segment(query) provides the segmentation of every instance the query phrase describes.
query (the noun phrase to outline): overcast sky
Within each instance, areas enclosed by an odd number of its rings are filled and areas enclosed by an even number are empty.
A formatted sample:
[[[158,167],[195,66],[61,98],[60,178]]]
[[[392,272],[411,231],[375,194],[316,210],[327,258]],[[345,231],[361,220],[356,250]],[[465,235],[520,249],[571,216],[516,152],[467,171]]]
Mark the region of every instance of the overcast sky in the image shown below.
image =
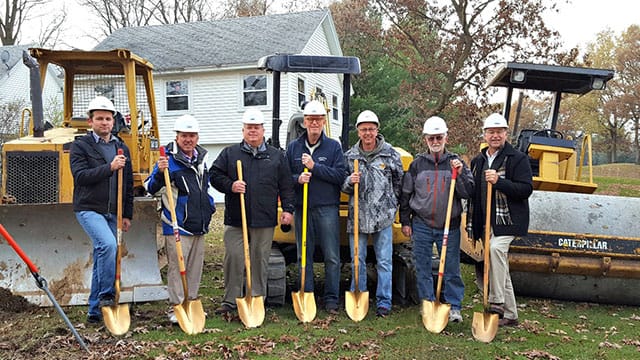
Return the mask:
[[[567,48],[578,45],[583,49],[585,44],[594,40],[597,33],[607,28],[614,30],[616,34],[619,34],[632,24],[640,24],[640,14],[636,9],[637,0],[572,0],[573,4],[566,4],[566,0],[560,0],[560,14],[547,14],[546,18],[549,26],[558,29]],[[87,9],[78,5],[79,0],[54,0],[52,6],[57,7],[67,3],[68,17],[66,34],[63,38],[63,43],[68,46],[88,50],[97,44],[95,37],[102,38],[101,32],[96,29],[97,21],[93,15],[88,15]],[[25,28],[26,34],[22,38],[22,43],[27,43],[28,39],[37,37],[39,22],[35,21]],[[52,13],[53,11],[43,9],[43,13]]]

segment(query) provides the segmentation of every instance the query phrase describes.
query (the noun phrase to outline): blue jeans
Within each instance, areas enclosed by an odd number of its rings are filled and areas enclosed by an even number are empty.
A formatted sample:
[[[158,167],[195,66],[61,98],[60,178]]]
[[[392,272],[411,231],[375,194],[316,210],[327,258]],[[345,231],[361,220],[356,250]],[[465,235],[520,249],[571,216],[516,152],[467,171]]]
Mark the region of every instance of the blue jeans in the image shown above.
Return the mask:
[[[372,235],[373,245],[377,262],[376,266],[378,278],[376,293],[376,300],[378,308],[382,307],[387,309],[391,309],[392,301],[392,256],[393,252],[392,235],[392,227],[390,226],[377,232],[369,234],[360,233],[358,242],[359,262],[359,282],[358,286],[360,291],[367,291],[367,271],[366,267],[367,249],[367,241],[368,235]],[[350,235],[351,256],[352,260],[354,256],[353,242],[354,244],[354,236],[352,232]],[[355,279],[351,280],[351,291],[355,291]],[[355,269],[352,263],[352,274]]]
[[[306,261],[305,283],[304,292],[312,292],[314,288],[313,267],[313,259],[315,246],[319,245],[324,255],[325,273],[324,298],[325,307],[337,307],[339,296],[340,266],[339,210],[337,205],[332,206],[325,206],[308,209],[307,224]],[[295,212],[295,230],[297,245],[298,264],[301,265],[302,220],[302,208],[297,208]]]
[[[432,271],[433,242],[437,244],[438,251],[441,252],[444,229],[436,229],[428,227],[420,218],[414,216],[412,225],[413,237],[413,248],[416,265],[418,294],[421,300],[435,301],[434,287]],[[455,310],[460,310],[462,301],[464,296],[464,284],[460,272],[460,230],[457,226],[449,229],[446,257],[445,268],[443,276],[443,287],[441,295],[442,302],[451,304],[451,308]]]
[[[93,244],[93,264],[91,286],[88,315],[95,316],[101,316],[101,311],[99,305],[100,299],[109,299],[114,297],[115,290],[114,286],[117,249],[116,231],[117,223],[116,215],[112,214],[102,214],[92,211],[80,211],[75,213],[78,221],[84,230],[91,239]]]

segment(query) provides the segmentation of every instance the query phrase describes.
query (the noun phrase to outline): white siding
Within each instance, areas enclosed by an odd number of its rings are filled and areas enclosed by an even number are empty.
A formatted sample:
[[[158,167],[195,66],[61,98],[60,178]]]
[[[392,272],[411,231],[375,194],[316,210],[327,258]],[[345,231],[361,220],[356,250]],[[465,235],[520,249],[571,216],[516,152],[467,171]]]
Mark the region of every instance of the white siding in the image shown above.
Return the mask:
[[[30,97],[30,92],[29,69],[21,63],[18,63],[5,75],[7,77],[0,82],[0,101],[5,102],[9,102],[17,100],[24,102],[27,107],[31,108]],[[61,83],[57,81],[52,71],[48,71],[43,90],[43,105],[44,109],[55,106],[57,110],[62,111],[62,92]]]

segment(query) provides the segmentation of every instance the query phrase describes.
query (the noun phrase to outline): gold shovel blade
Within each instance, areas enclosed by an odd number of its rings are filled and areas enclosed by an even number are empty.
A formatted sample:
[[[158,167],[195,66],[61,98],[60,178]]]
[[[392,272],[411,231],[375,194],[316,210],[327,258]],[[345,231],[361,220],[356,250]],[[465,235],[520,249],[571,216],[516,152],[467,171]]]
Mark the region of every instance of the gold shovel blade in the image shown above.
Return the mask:
[[[345,294],[345,307],[347,314],[353,321],[358,322],[362,320],[366,317],[368,311],[369,303],[369,292],[353,291],[346,291]]]
[[[432,301],[422,300],[422,307],[421,311],[422,315],[422,321],[425,328],[429,331],[434,333],[438,333],[442,332],[448,323],[450,310],[451,306],[450,304],[441,303],[437,301]]]
[[[295,313],[297,317],[301,322],[306,323],[313,321],[316,315],[317,310],[314,296],[314,292],[306,292],[300,291],[298,292],[291,292],[292,300]]]
[[[499,315],[485,312],[480,313],[475,311],[473,315],[472,329],[472,333],[474,338],[482,342],[487,343],[491,342],[495,337],[497,333],[499,324]]]
[[[180,327],[184,332],[191,335],[201,333],[204,329],[206,317],[200,300],[185,300],[182,304],[174,305],[174,311]]]
[[[248,297],[236,298],[237,309],[239,316],[243,324],[248,328],[252,328],[259,327],[263,323],[265,316],[264,298],[261,296],[246,296]]]
[[[125,334],[128,330],[130,326],[130,321],[129,304],[118,304],[120,305],[109,306],[105,306],[101,308],[101,310],[106,328],[114,335],[121,335]]]

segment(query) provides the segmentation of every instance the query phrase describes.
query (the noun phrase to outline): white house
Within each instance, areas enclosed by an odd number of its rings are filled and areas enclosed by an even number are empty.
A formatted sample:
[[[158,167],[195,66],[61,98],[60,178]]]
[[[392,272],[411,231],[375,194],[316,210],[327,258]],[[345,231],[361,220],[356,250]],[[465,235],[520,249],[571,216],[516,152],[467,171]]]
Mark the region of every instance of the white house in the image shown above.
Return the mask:
[[[22,60],[23,51],[28,51],[29,45],[0,46],[0,102],[5,103],[16,101],[21,103],[26,107],[31,108],[29,70],[24,64]],[[62,105],[63,83],[56,68],[52,66],[47,69],[46,79],[43,91],[43,108],[47,111],[62,111]]]
[[[216,156],[223,147],[241,140],[241,117],[244,111],[251,107],[260,109],[268,120],[272,118],[272,75],[256,68],[261,57],[278,53],[285,54],[342,55],[334,23],[328,10],[314,11],[177,24],[118,29],[98,45],[94,50],[108,50],[116,48],[126,48],[150,61],[154,66],[154,86],[158,111],[161,142],[166,143],[174,138],[172,127],[175,119],[185,113],[193,115],[201,122],[200,143]],[[300,102],[309,98],[312,90],[324,92],[332,109],[331,132],[334,137],[339,136],[342,123],[342,76],[331,74],[291,73],[281,76],[280,118],[284,121],[280,131],[280,143],[285,145],[288,120],[292,114],[299,110]],[[265,136],[271,137],[271,123],[267,122]]]

